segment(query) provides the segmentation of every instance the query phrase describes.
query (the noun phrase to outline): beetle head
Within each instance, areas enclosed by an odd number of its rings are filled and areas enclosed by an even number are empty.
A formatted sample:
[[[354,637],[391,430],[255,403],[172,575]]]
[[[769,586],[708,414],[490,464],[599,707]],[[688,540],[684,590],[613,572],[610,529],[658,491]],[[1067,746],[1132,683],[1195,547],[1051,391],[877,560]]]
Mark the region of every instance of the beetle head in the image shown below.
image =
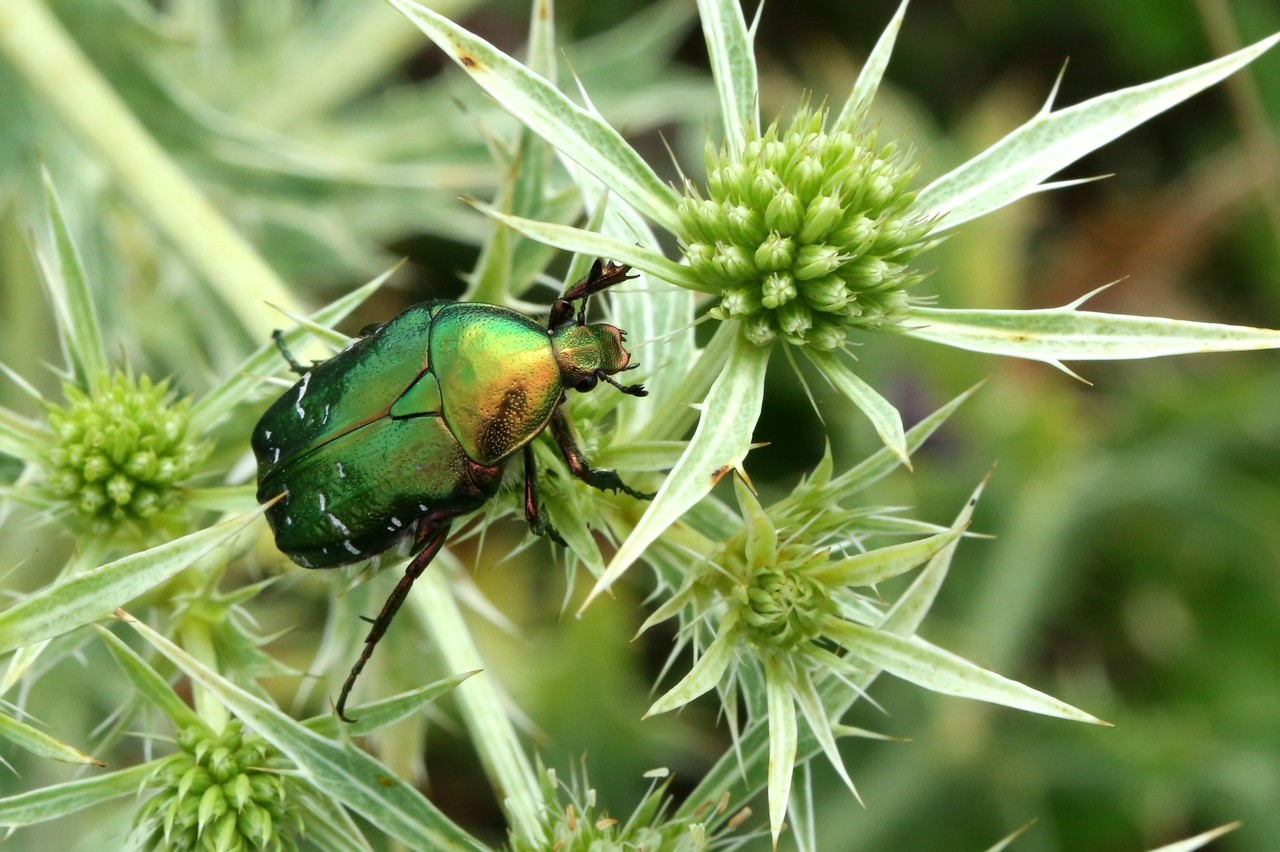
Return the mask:
[[[641,385],[623,386],[611,378],[613,374],[629,369],[630,355],[623,346],[624,333],[612,325],[598,323],[568,326],[555,331],[552,336],[552,346],[565,386],[584,392],[593,389],[600,379],[631,395],[643,396],[647,393]]]

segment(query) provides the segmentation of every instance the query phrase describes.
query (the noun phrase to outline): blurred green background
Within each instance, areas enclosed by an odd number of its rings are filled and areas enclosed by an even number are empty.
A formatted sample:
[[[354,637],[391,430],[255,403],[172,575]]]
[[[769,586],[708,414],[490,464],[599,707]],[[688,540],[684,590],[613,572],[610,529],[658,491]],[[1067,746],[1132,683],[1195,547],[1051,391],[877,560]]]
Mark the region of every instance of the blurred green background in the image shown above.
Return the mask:
[[[924,637],[1113,722],[1112,730],[1086,727],[937,696],[882,679],[851,722],[912,741],[845,744],[846,763],[867,805],[860,808],[821,761],[815,762],[821,849],[983,849],[1031,819],[1039,821],[1013,847],[1028,852],[1148,849],[1238,818],[1245,824],[1212,848],[1268,851],[1280,842],[1280,363],[1273,352],[1080,366],[1087,385],[1042,365],[991,359],[881,336],[858,348],[861,373],[903,410],[908,425],[984,376],[990,381],[915,459],[915,473],[897,475],[872,498],[945,523],[992,464],[998,464],[975,524],[997,538],[964,545]],[[412,263],[351,328],[429,296],[456,295],[486,224],[455,197],[486,194],[499,178],[488,165],[483,129],[511,126],[407,24],[375,2],[56,0],[51,7],[144,124],[305,301],[316,305],[408,255]],[[1100,310],[1280,327],[1280,52],[1234,78],[1088,157],[1067,176],[1116,176],[1025,201],[968,227],[924,258],[934,271],[920,289],[948,307],[1050,308],[1124,277],[1090,304]],[[884,132],[914,143],[928,179],[963,161],[1033,114],[1069,57],[1058,103],[1067,104],[1183,69],[1280,29],[1275,0],[919,0],[911,7],[877,105]],[[50,392],[58,348],[27,250],[27,231],[40,226],[37,154],[52,171],[96,284],[112,350],[198,394],[253,344],[145,219],[90,146],[72,136],[0,56],[0,360]],[[635,802],[646,768],[672,766],[685,790],[727,745],[710,706],[640,723],[670,635],[629,642],[643,616],[641,580],[578,620],[559,617],[564,584],[540,547],[477,574],[478,584],[523,631],[517,639],[482,626],[495,672],[535,727],[540,755],[566,775],[584,753],[592,784],[619,815]],[[702,133],[715,109],[692,3],[575,2],[557,4],[563,54],[603,112],[665,164],[664,137],[687,170],[700,168]],[[806,91],[839,102],[897,3],[817,1],[766,6],[757,38],[767,117],[786,112]],[[815,384],[826,425],[818,421],[788,369],[775,369],[748,469],[764,492],[782,494],[819,458],[826,432],[845,467],[878,445],[865,419]],[[431,732],[426,784],[450,815],[496,841],[501,821],[468,744],[448,728]],[[271,650],[302,665],[321,619],[325,577],[299,576],[257,602],[265,626],[297,628]],[[90,727],[113,700],[71,660],[39,685],[53,722]],[[38,586],[67,544],[8,520],[1,566],[17,589]],[[508,2],[433,4],[508,51],[521,46],[529,9]],[[95,847],[83,824],[19,832],[7,848]],[[407,642],[386,657],[413,681],[429,650]],[[2,793],[69,776],[23,763],[24,778],[0,777]],[[500,554],[520,532],[492,530],[484,547]],[[21,408],[20,393],[0,384],[0,403]]]

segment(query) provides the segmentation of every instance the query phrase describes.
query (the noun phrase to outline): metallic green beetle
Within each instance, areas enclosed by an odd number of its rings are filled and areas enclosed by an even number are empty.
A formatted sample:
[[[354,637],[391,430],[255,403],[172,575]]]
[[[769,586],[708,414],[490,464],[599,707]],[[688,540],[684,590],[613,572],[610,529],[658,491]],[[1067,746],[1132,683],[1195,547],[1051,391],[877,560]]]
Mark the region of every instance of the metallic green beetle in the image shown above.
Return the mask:
[[[596,488],[620,490],[642,500],[653,497],[626,486],[613,470],[591,468],[576,446],[562,405],[566,388],[589,392],[602,380],[633,396],[647,395],[642,385],[621,385],[611,376],[631,367],[620,328],[585,322],[586,298],[627,278],[628,267],[596,260],[589,274],[554,302],[546,329],[518,312],[487,304],[434,301],[411,307],[328,360],[305,369],[285,350],[279,331],[275,340],[301,379],[266,411],[253,431],[251,442],[258,462],[258,501],[281,497],[266,513],[279,549],[304,568],[324,568],[356,562],[386,551],[408,537],[415,555],[372,626],[364,648],[343,687],[335,710],[345,721],[344,706],[357,677],[415,581],[440,550],[454,518],[477,509],[500,490],[504,461],[523,450],[525,474],[524,511],[533,532],[560,539],[539,514],[531,441],[549,426],[572,474]]]

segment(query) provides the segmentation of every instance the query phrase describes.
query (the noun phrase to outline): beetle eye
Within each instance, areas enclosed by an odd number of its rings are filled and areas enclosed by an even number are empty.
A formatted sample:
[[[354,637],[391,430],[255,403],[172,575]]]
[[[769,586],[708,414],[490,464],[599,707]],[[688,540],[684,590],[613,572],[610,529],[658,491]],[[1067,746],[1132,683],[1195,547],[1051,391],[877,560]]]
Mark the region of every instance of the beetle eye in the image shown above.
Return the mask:
[[[582,392],[586,392],[595,388],[598,382],[598,378],[594,373],[585,377],[574,386],[577,391]]]

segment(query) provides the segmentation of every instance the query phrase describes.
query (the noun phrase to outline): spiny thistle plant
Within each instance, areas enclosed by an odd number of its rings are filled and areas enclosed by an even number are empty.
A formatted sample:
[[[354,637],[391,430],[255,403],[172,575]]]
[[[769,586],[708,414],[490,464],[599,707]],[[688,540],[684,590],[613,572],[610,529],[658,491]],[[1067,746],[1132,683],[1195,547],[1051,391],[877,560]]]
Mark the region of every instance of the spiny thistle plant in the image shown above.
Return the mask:
[[[1075,303],[1054,310],[954,310],[929,288],[927,252],[952,230],[1040,189],[1064,166],[1250,63],[1280,40],[1280,35],[1180,74],[1063,109],[1045,109],[985,153],[921,188],[913,146],[877,131],[872,106],[907,7],[904,1],[844,100],[761,121],[752,29],[735,2],[708,0],[698,4],[722,114],[718,134],[705,142],[705,171],[668,186],[592,105],[581,106],[557,88],[554,16],[548,2],[534,2],[526,65],[413,0],[389,0],[522,125],[509,139],[485,130],[497,188],[466,298],[532,311],[560,249],[574,254],[562,278],[576,280],[598,256],[633,266],[640,292],[599,297],[596,307],[650,348],[638,373],[650,395],[579,394],[568,401],[586,457],[658,492],[652,502],[590,488],[571,475],[548,437],[533,443],[541,498],[573,571],[583,567],[595,581],[584,607],[643,560],[653,569],[652,609],[642,629],[674,622],[676,641],[650,717],[713,697],[734,741],[679,803],[657,782],[623,820],[612,818],[584,779],[563,787],[538,759],[460,601],[501,624],[448,547],[417,581],[391,634],[409,664],[378,666],[395,649],[381,646],[348,724],[339,720],[252,619],[273,579],[257,581],[267,544],[247,457],[249,427],[287,368],[265,330],[280,324],[287,347],[315,340],[337,352],[353,340],[331,329],[386,280],[381,277],[304,318],[291,309],[295,297],[110,96],[101,119],[115,131],[96,140],[116,181],[137,173],[130,138],[179,189],[169,198],[144,176],[133,190],[191,268],[207,274],[243,333],[262,344],[204,391],[191,392],[109,359],[90,283],[51,183],[45,178],[57,264],[40,261],[65,357],[62,401],[48,400],[17,369],[4,371],[44,415],[43,421],[0,408],[0,449],[19,469],[2,494],[76,540],[61,574],[0,611],[0,653],[14,652],[0,685],[0,735],[36,757],[79,765],[86,775],[0,796],[0,827],[23,828],[116,800],[132,820],[77,841],[99,849],[130,833],[135,846],[220,849],[491,848],[418,789],[426,705],[449,693],[502,810],[510,849],[730,849],[753,842],[817,849],[809,762],[822,754],[854,791],[839,740],[878,735],[845,723],[882,671],[932,691],[1095,724],[1094,715],[972,663],[917,635],[970,525],[982,485],[946,525],[857,500],[903,465],[972,392],[967,392],[907,429],[897,409],[858,374],[850,349],[890,334],[1051,363],[1280,347],[1280,331],[1092,313]],[[750,453],[772,352],[804,359],[868,417],[885,446],[847,470],[829,452],[788,495],[766,501],[750,485]],[[56,666],[105,652],[119,671],[92,708],[102,725],[84,752],[36,724],[28,700]],[[388,553],[378,576],[342,597],[336,581],[310,672],[339,681],[363,640],[355,611],[373,607],[402,562]],[[70,108],[30,51],[14,45],[15,22],[57,35],[57,23],[38,0],[0,5],[0,48],[58,110]],[[450,545],[456,546],[524,513],[518,488],[493,500]],[[234,268],[255,271],[247,289],[215,270],[202,236],[234,236]],[[73,81],[93,71],[61,35],[48,40]],[[269,126],[283,95],[256,101],[244,111]],[[107,749],[132,763],[107,769],[87,752]],[[279,157],[276,147],[244,134],[250,154]],[[143,756],[115,746],[142,726]],[[753,819],[747,803],[763,790],[769,816]],[[287,320],[260,305],[263,295],[280,296]],[[282,697],[278,679],[302,679],[295,695]],[[717,325],[704,345],[694,327],[703,320]],[[302,577],[273,554],[267,567]],[[422,687],[428,663],[446,674]],[[656,227],[680,253],[664,256]],[[729,478],[733,504],[713,489]],[[414,689],[390,695],[405,677]]]
[[[828,381],[868,416],[889,451],[907,464],[908,448],[900,413],[852,369],[846,344],[850,334],[899,333],[974,351],[1040,360],[1066,370],[1063,361],[1141,358],[1181,353],[1277,348],[1280,331],[1104,314],[1080,309],[1088,294],[1060,309],[1024,311],[936,309],[919,292],[918,255],[950,230],[1035,192],[1067,185],[1047,179],[1089,152],[1241,68],[1280,42],[1279,34],[1220,59],[1158,81],[1055,110],[1053,94],[1036,116],[985,152],[917,191],[911,186],[915,162],[879,143],[868,116],[908,6],[904,0],[834,118],[806,105],[762,130],[751,28],[737,2],[700,2],[701,19],[721,107],[721,140],[707,142],[706,185],[686,176],[682,188],[669,187],[589,102],[583,107],[560,92],[543,69],[526,67],[443,16],[411,0],[389,0],[490,96],[572,162],[585,199],[602,198],[587,228],[540,221],[494,206],[483,207],[493,218],[527,236],[566,250],[610,256],[646,273],[645,288],[659,304],[676,302],[668,290],[682,288],[689,298],[678,310],[722,321],[712,341],[699,352],[686,336],[682,375],[654,375],[649,384],[698,407],[697,428],[642,517],[628,529],[586,602],[608,588],[702,501],[727,471],[743,468],[761,406],[768,355],[776,346],[802,353]],[[798,554],[797,542],[766,535],[762,513],[749,511],[767,548],[787,541],[791,552],[742,560],[725,577],[721,602],[696,608],[686,624],[718,610],[720,626],[685,681],[654,709],[675,707],[717,684],[735,658],[756,659],[770,685],[759,718],[770,724],[769,820],[775,844],[782,830],[796,757],[793,697],[801,701],[810,727],[834,760],[830,723],[806,680],[805,656],[864,641],[868,634],[851,620],[857,606],[835,607],[836,590],[814,583],[827,552],[820,540]],[[908,654],[924,670],[950,670],[953,655],[917,646]],[[650,223],[674,235],[684,255],[675,261],[662,254]],[[771,625],[795,653],[781,655],[758,639]],[[655,420],[657,436],[677,438],[688,421]],[[957,693],[984,698],[975,678],[963,678]],[[906,648],[875,657],[879,669]],[[716,560],[704,550],[691,561]],[[864,622],[885,616],[862,612]],[[662,333],[679,336],[677,324]]]

